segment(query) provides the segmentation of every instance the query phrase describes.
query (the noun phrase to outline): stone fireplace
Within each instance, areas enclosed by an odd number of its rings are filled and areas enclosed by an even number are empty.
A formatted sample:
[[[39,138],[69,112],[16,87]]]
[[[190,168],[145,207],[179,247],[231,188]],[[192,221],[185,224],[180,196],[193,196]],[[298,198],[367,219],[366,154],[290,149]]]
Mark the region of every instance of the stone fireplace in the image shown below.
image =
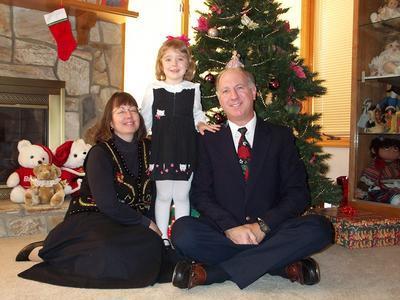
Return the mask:
[[[79,46],[67,61],[61,61],[57,55],[57,46],[42,16],[48,12],[0,4],[0,77],[4,80],[21,82],[30,85],[33,81],[40,84],[50,83],[59,87],[58,93],[49,92],[46,97],[33,93],[29,97],[15,98],[15,94],[19,94],[27,86],[19,85],[8,90],[9,94],[17,100],[11,104],[3,103],[4,110],[9,114],[19,113],[23,118],[32,117],[49,120],[47,124],[41,122],[43,130],[49,130],[44,135],[48,140],[42,140],[54,149],[65,140],[73,140],[83,137],[86,129],[93,125],[102,111],[106,102],[113,93],[123,88],[124,29],[122,25],[97,20],[95,25],[90,29],[88,44]],[[0,236],[10,236],[32,234],[49,230],[62,219],[64,211],[57,211],[39,212],[34,208],[27,210],[22,206],[10,202],[0,200],[0,202],[9,202],[8,206],[0,210]],[[58,103],[56,117],[52,117],[51,112],[46,112],[39,109],[35,112],[23,108],[27,108],[31,105],[29,101],[33,101],[40,106],[46,107],[50,110],[54,103]],[[76,38],[76,22],[75,17],[69,16],[74,35]],[[6,133],[11,129],[9,123],[3,121],[4,129]],[[51,136],[51,131],[57,131],[59,135],[55,138]],[[55,100],[54,95],[58,95],[59,99]],[[14,155],[18,151],[15,147]]]
[[[18,156],[17,145],[19,140],[26,139],[35,144],[47,145],[53,149],[62,143],[64,139],[65,133],[64,122],[65,124],[65,82],[60,81],[33,79],[6,77],[0,76],[0,187],[0,199],[8,199],[8,190],[5,185],[7,178],[14,170],[18,168]]]
[[[79,46],[72,54],[68,61],[61,61],[57,56],[57,46],[42,16],[47,12],[0,4],[0,76],[61,81],[65,81],[65,139],[76,139],[82,137],[86,129],[94,123],[97,116],[101,113],[105,103],[113,92],[123,89],[123,57],[124,53],[123,32],[123,25],[116,24],[97,20],[95,25],[90,31],[88,44]],[[76,21],[74,16],[69,16],[74,36],[76,37],[75,25]]]

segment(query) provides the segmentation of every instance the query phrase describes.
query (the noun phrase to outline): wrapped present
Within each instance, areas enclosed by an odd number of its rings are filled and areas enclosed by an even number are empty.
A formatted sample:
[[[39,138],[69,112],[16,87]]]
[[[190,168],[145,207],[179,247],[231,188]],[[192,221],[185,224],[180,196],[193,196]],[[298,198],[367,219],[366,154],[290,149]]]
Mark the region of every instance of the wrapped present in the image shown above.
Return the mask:
[[[332,223],[335,229],[335,242],[338,244],[351,249],[390,246],[400,245],[400,217],[384,217],[372,212],[366,211],[354,210],[350,212],[345,210],[334,208],[330,208],[328,209],[321,209],[315,212],[317,213],[326,216]]]

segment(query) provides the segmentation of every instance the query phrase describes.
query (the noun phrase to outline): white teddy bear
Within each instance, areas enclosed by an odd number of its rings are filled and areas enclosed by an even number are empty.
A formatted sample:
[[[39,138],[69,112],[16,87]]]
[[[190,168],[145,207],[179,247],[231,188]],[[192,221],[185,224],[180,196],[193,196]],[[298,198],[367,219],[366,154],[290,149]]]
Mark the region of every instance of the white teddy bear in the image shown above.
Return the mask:
[[[396,40],[391,42],[386,45],[384,50],[377,56],[372,59],[369,65],[370,71],[370,75],[375,76],[381,76],[394,74],[395,75],[400,75],[400,42]]]
[[[82,178],[85,174],[83,167],[84,161],[87,154],[91,147],[91,145],[85,143],[83,139],[79,139],[74,141],[70,140],[65,142],[56,149],[55,154],[54,164],[61,168],[61,179],[67,183],[64,189],[66,195],[69,195],[79,191],[81,186]]]
[[[375,12],[371,14],[370,18],[372,23],[374,23],[394,18],[400,17],[400,12],[399,1],[397,0],[386,0],[384,5],[378,9],[378,12]]]
[[[27,140],[20,140],[18,143],[17,148],[19,152],[18,158],[19,168],[9,175],[6,184],[8,187],[12,188],[10,195],[10,200],[15,203],[24,203],[25,199],[25,195],[26,189],[30,188],[30,177],[35,175],[33,173],[33,168],[40,164],[51,162],[52,156],[52,152],[48,147],[41,145],[36,145]]]

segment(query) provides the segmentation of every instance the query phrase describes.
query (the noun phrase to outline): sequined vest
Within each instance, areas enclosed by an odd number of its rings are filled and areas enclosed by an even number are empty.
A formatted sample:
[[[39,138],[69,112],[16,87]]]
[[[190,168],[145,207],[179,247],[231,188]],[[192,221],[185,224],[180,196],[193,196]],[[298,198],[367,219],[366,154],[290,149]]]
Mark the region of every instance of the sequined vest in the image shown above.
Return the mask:
[[[112,140],[109,141],[97,144],[104,148],[109,155],[113,163],[114,179],[114,186],[117,196],[118,201],[131,207],[142,214],[146,215],[150,209],[151,204],[154,194],[154,184],[147,175],[148,165],[149,140],[140,141],[138,144],[138,157],[139,165],[137,177],[131,176],[125,166],[122,158]],[[86,177],[84,177],[81,186],[79,197],[73,198],[70,203],[66,216],[82,212],[100,212],[93,197]]]

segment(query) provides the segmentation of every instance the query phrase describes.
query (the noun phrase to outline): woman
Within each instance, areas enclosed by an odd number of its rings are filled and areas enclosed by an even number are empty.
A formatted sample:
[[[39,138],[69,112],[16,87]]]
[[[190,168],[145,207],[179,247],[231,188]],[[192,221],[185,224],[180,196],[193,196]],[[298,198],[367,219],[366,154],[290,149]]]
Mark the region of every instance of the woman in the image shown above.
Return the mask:
[[[131,95],[123,92],[116,92],[107,103],[103,116],[94,132],[95,144],[88,153],[85,163],[86,175],[82,183],[79,198],[72,199],[64,221],[52,230],[44,241],[30,244],[19,252],[16,261],[43,261],[18,275],[24,278],[58,285],[89,288],[131,288],[148,286],[157,282],[170,282],[176,260],[174,251],[165,249],[159,228],[148,216],[151,202],[151,186],[147,173],[148,145],[144,139],[146,132],[142,116],[138,112],[137,103]]]

